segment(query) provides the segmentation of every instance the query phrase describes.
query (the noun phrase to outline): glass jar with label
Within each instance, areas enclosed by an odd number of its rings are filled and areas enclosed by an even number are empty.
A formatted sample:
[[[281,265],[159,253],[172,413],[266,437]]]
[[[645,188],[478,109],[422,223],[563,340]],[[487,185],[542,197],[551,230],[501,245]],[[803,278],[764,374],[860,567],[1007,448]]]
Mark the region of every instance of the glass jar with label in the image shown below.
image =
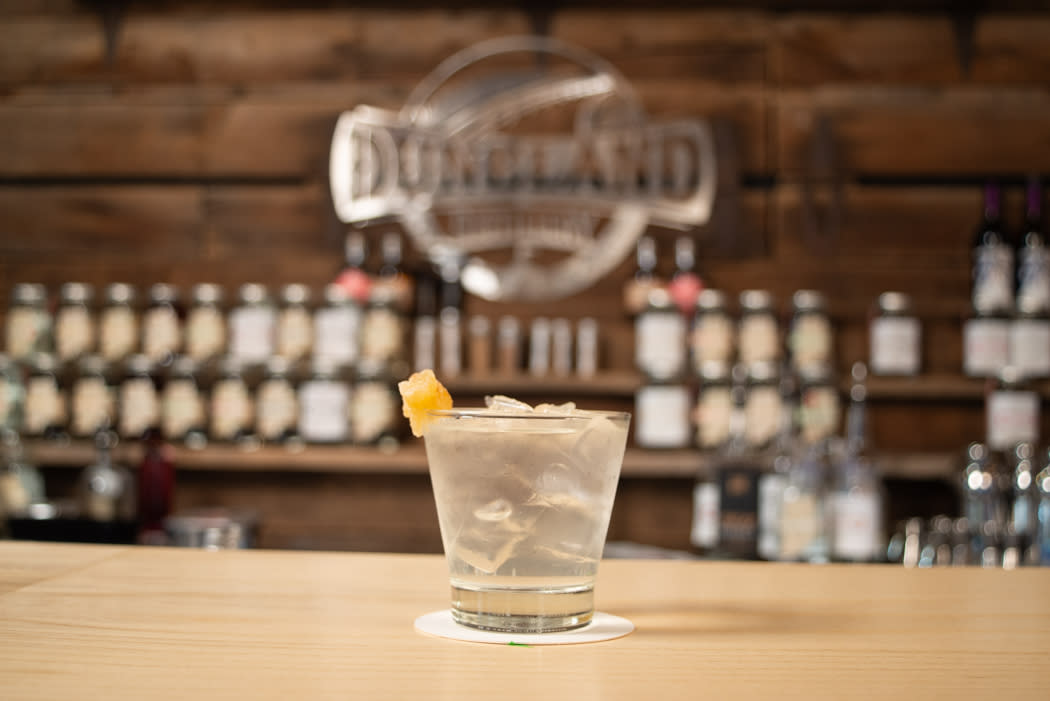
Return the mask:
[[[267,362],[265,377],[256,390],[255,423],[256,436],[264,442],[290,445],[299,443],[298,428],[298,399],[295,387],[289,375],[289,364],[287,360],[276,355]]]
[[[406,323],[398,307],[394,288],[376,285],[371,291],[368,305],[363,318],[360,337],[361,343],[361,360],[385,364],[393,366],[402,364],[406,355],[406,346],[405,339]],[[399,375],[405,368],[400,367],[396,371]]]
[[[161,426],[163,438],[174,443],[182,443],[191,448],[201,448],[206,445],[208,424],[207,420],[205,399],[198,382],[198,364],[194,359],[187,356],[180,356],[174,361],[161,395]]]
[[[178,292],[174,286],[162,282],[151,286],[149,304],[143,315],[142,324],[142,354],[151,362],[158,365],[169,365],[182,346],[181,324],[177,308]]]
[[[815,290],[797,290],[792,297],[793,316],[788,342],[793,369],[817,365],[830,366],[833,361],[833,335],[831,323],[827,311],[825,297]]]
[[[91,307],[93,296],[93,287],[83,283],[64,283],[60,289],[59,303],[55,313],[54,328],[55,354],[60,363],[73,361],[95,349],[95,325]]]
[[[50,352],[52,345],[52,329],[51,318],[47,308],[47,293],[44,285],[23,283],[15,285],[12,291],[10,306],[7,311],[5,330],[5,347],[8,355],[15,361],[26,361],[35,353]]]
[[[313,363],[333,367],[350,366],[356,363],[359,356],[362,315],[362,309],[350,296],[344,287],[333,284],[325,287],[324,294],[324,305],[315,311],[314,328]]]
[[[349,438],[349,417],[350,387],[334,364],[315,361],[311,377],[300,385],[298,393],[299,405],[299,422],[298,427],[300,438],[309,443],[343,443]]]
[[[254,403],[248,385],[243,376],[244,365],[238,357],[226,356],[220,363],[220,375],[211,388],[209,415],[210,420],[209,439],[218,442],[249,443],[254,440]]]
[[[277,317],[276,336],[277,355],[289,362],[294,363],[308,357],[313,343],[313,319],[308,306],[310,299],[310,291],[307,286],[300,284],[290,284],[281,289],[281,307]]]
[[[22,425],[24,402],[24,389],[21,372],[17,364],[10,359],[6,354],[0,354],[0,434],[5,430],[18,431]]]
[[[799,374],[800,397],[799,416],[799,426],[800,438],[804,444],[813,444],[821,442],[838,433],[841,421],[841,405],[840,396],[830,369],[824,366],[811,366],[803,369]]]
[[[116,387],[106,362],[98,355],[88,355],[81,358],[78,365],[79,372],[71,387],[70,396],[70,433],[76,438],[88,438],[94,436],[98,431],[111,428],[116,419]]]
[[[354,385],[350,402],[350,427],[352,440],[355,444],[366,445],[378,445],[382,447],[396,447],[402,424],[399,399],[395,384],[380,363],[363,360],[360,364]]]
[[[733,358],[735,335],[734,323],[728,311],[726,295],[722,291],[713,289],[705,289],[698,294],[690,342],[694,370],[698,375],[702,374],[704,366],[709,363],[719,363],[728,368]]]
[[[671,449],[688,447],[692,441],[693,434],[690,423],[691,401],[689,388],[677,378],[658,379],[649,377],[647,382],[637,390],[635,397],[635,440],[639,447],[657,449]]]
[[[870,322],[870,370],[877,375],[893,375],[910,376],[919,374],[921,363],[921,326],[912,309],[910,296],[899,292],[884,292],[878,296],[878,313]]]
[[[264,364],[270,356],[274,354],[274,340],[277,314],[266,287],[260,284],[251,283],[240,286],[238,295],[239,304],[230,311],[228,320],[229,330],[229,339],[228,354],[234,360],[246,366],[256,366]]]
[[[98,347],[102,359],[108,363],[120,362],[136,351],[139,341],[139,322],[135,307],[135,289],[130,285],[123,283],[112,283],[105,288],[104,305],[99,316]]]
[[[664,380],[682,375],[686,364],[686,338],[685,321],[666,290],[662,289],[650,290],[647,306],[635,319],[635,361],[638,368],[643,374],[655,380]]]
[[[67,418],[66,401],[58,380],[58,365],[54,355],[41,353],[31,356],[29,376],[26,382],[22,431],[26,436],[51,440],[62,440],[66,438]]]
[[[785,409],[780,384],[780,375],[778,366],[775,362],[759,361],[747,366],[746,394],[744,402],[745,427],[744,432],[746,444],[750,453],[754,455],[762,453],[773,448],[782,425],[782,414]]]
[[[187,314],[185,332],[185,354],[199,364],[220,357],[225,353],[227,340],[227,328],[225,316],[222,309],[223,295],[223,288],[216,284],[202,283],[194,286],[192,290],[192,304]]]
[[[780,356],[780,344],[779,327],[772,294],[765,290],[746,290],[740,294],[739,301],[741,312],[738,328],[738,355],[740,362],[746,366],[759,362],[777,361]]]
[[[733,410],[732,383],[729,364],[716,361],[707,361],[700,370],[701,379],[695,413],[697,445],[701,450],[714,452],[723,450],[730,436],[731,419]]]
[[[160,424],[160,401],[154,369],[154,363],[145,354],[137,354],[129,357],[125,362],[124,376],[120,386],[118,400],[119,418],[117,423],[119,436],[124,439],[137,440],[144,438],[149,431],[157,429]]]

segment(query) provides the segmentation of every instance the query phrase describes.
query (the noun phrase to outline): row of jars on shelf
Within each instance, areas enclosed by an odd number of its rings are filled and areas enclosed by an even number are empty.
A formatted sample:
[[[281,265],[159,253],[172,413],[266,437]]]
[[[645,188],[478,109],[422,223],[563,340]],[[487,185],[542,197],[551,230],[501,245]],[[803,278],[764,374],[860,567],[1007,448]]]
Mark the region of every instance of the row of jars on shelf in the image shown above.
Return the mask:
[[[135,287],[120,282],[106,286],[102,306],[95,307],[93,287],[73,282],[62,284],[54,313],[49,312],[47,289],[39,284],[16,284],[6,318],[6,353],[13,359],[23,361],[35,353],[53,353],[61,364],[95,353],[110,364],[140,353],[153,363],[165,363],[180,354],[198,362],[228,355],[243,363],[262,364],[274,354],[292,362],[307,358],[319,363],[353,364],[360,358],[387,362],[406,357],[406,321],[392,288],[373,285],[367,305],[360,305],[343,285],[326,285],[320,304],[313,305],[311,288],[300,283],[282,286],[276,303],[267,287],[258,283],[240,286],[235,304],[224,307],[225,289],[215,284],[193,285],[190,304],[183,309],[178,288],[161,282],[150,287],[147,306],[139,307]]]
[[[263,443],[313,443],[396,444],[404,429],[395,381],[387,366],[373,361],[361,361],[353,368],[328,362],[313,362],[305,373],[277,355],[268,359],[264,367],[252,370],[230,355],[205,366],[186,356],[177,356],[169,366],[157,366],[141,353],[129,357],[119,368],[106,364],[98,355],[84,356],[77,364],[75,374],[61,374],[54,356],[37,353],[28,365],[28,376],[23,379],[20,366],[0,355],[0,423],[28,437],[59,441],[89,437],[112,426],[121,438],[136,440],[158,429],[167,440],[196,448],[211,442],[250,444]]]

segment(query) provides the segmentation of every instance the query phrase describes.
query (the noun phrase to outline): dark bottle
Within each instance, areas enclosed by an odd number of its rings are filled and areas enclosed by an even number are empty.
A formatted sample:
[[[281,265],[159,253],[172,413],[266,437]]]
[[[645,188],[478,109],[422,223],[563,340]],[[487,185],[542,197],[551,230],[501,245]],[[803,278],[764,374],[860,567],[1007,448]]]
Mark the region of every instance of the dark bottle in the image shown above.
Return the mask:
[[[624,289],[624,306],[628,314],[632,316],[638,314],[646,307],[650,291],[657,287],[663,286],[663,282],[654,275],[657,264],[657,256],[655,242],[651,237],[643,236],[638,240],[636,250],[637,269],[633,278],[628,281]]]
[[[388,291],[388,295],[393,301],[395,307],[403,313],[410,312],[413,303],[414,287],[412,278],[402,269],[402,243],[400,235],[395,232],[386,232],[381,239],[381,247],[382,263],[378,277],[373,284],[373,288],[383,289]],[[372,289],[373,297],[376,289]]]
[[[695,270],[696,261],[694,240],[690,237],[683,236],[678,238],[675,243],[675,263],[676,269],[668,285],[668,290],[672,299],[683,315],[687,315],[692,313],[696,304],[697,298],[703,288],[703,282]]]
[[[367,245],[365,237],[361,232],[354,231],[347,234],[344,247],[344,253],[345,263],[343,268],[337,275],[334,283],[345,290],[348,297],[362,305],[368,302],[372,281],[364,268],[367,257]]]
[[[1050,377],[1050,251],[1047,247],[1043,229],[1042,214],[1042,190],[1038,178],[1032,178],[1028,184],[1026,200],[1025,223],[1020,239],[1017,253],[1018,279],[1016,314],[1010,329],[1010,364],[1029,377]]]
[[[972,299],[975,312],[980,316],[987,316],[1008,313],[1013,309],[1013,288],[1014,252],[1001,220],[1001,193],[998,184],[990,183],[985,187],[983,216],[974,239],[974,262]]]
[[[158,545],[167,543],[164,533],[164,520],[172,511],[174,493],[175,475],[173,452],[171,446],[164,442],[161,431],[152,429],[147,432],[144,442],[144,453],[139,465],[137,487],[137,506],[139,533],[139,543]]]

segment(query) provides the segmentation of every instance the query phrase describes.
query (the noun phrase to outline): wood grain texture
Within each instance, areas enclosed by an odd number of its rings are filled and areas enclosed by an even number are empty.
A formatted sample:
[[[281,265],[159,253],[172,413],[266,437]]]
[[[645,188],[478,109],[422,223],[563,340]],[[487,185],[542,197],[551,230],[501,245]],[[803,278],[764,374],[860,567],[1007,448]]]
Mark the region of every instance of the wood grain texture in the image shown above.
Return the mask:
[[[784,696],[785,687],[800,698],[838,698],[861,695],[888,698],[945,695],[962,699],[1006,695],[1016,699],[1042,698],[1050,677],[1040,655],[1050,641],[1050,607],[1045,596],[1046,572],[961,570],[908,571],[893,567],[821,567],[610,560],[602,564],[596,588],[597,608],[632,620],[637,630],[625,638],[600,644],[531,648],[458,643],[413,632],[414,617],[448,605],[446,565],[441,557],[318,553],[222,552],[128,548],[104,561],[0,596],[0,668],[9,696],[25,700],[74,696],[85,699],[138,696],[147,689],[153,698],[369,698],[488,698],[497,679],[502,699],[567,698],[637,699],[657,691],[662,698],[695,698],[697,689],[724,698]],[[7,544],[0,546],[4,559],[25,556]],[[37,550],[58,559],[61,553],[39,544]]]

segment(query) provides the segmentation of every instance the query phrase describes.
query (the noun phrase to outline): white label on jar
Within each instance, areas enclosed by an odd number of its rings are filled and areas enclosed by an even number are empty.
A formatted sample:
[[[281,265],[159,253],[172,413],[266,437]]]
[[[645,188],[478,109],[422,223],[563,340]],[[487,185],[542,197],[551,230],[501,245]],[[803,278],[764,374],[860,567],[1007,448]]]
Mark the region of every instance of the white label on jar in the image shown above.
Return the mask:
[[[658,313],[646,312],[637,318],[635,327],[636,343],[636,363],[640,370],[655,379],[666,379],[677,375],[684,369],[686,344],[684,319],[676,312],[670,313]]]
[[[78,357],[91,349],[94,343],[94,330],[90,313],[87,309],[81,306],[61,307],[57,313],[55,325],[55,340],[56,354],[62,360],[68,360]]]
[[[348,414],[349,388],[343,383],[330,380],[312,380],[302,384],[299,391],[299,434],[305,441],[322,442],[336,442],[346,440],[348,431]]]
[[[771,314],[747,314],[740,320],[739,335],[739,355],[742,363],[749,364],[760,361],[776,360],[779,356],[779,346],[778,329],[776,321]]]
[[[148,428],[157,424],[159,417],[159,402],[153,382],[146,378],[132,378],[127,380],[122,384],[120,392],[120,411],[119,432],[121,436],[137,438],[143,434]]]
[[[161,361],[177,352],[179,345],[180,337],[179,320],[174,310],[166,306],[158,306],[146,311],[143,320],[143,353],[153,361]]]
[[[880,504],[876,495],[868,493],[837,494],[834,500],[834,522],[832,556],[838,559],[857,561],[867,561],[875,559],[881,546],[880,530]]]
[[[698,444],[701,448],[710,449],[723,445],[729,438],[732,409],[732,399],[729,387],[716,386],[701,390],[698,402],[696,415]]]
[[[25,431],[32,435],[38,435],[43,433],[47,427],[60,424],[63,416],[62,399],[59,389],[52,378],[45,376],[29,378],[26,386],[26,390],[23,422]]]
[[[781,559],[792,560],[800,559],[815,546],[822,533],[822,518],[820,506],[816,497],[807,493],[790,493],[795,489],[787,486],[781,508],[781,526],[779,544],[779,555]]]
[[[637,419],[635,439],[640,446],[656,448],[678,448],[686,446],[690,439],[689,412],[689,398],[687,389],[683,386],[646,386],[637,391],[635,404]]]
[[[433,369],[436,365],[436,341],[437,327],[436,320],[432,317],[420,317],[415,320],[414,357],[414,371],[420,371],[427,368]]]
[[[777,434],[782,421],[783,402],[777,388],[768,386],[757,386],[748,391],[745,404],[745,434],[746,442],[752,446],[761,446],[767,444]]]
[[[1007,363],[1009,358],[1009,321],[1002,319],[975,318],[967,321],[964,327],[964,370],[967,375],[980,377],[997,375]]]
[[[403,333],[401,317],[391,309],[383,308],[376,308],[368,311],[364,316],[361,336],[362,350],[362,357],[374,360],[388,360],[398,356],[401,352],[403,341]]]
[[[781,505],[786,478],[782,473],[764,473],[760,478],[758,485],[758,522],[757,553],[762,559],[773,560],[779,556],[779,536]]]
[[[1037,393],[1028,391],[999,390],[989,393],[986,402],[986,433],[988,446],[994,450],[1006,450],[1020,442],[1037,443],[1039,435],[1039,397]]]
[[[723,362],[729,362],[733,353],[734,331],[734,326],[728,315],[720,314],[706,313],[699,316],[693,330],[692,336],[694,365],[698,371],[702,368],[703,364],[710,361]]]
[[[183,437],[191,428],[203,428],[204,420],[204,402],[196,383],[188,379],[176,379],[166,385],[163,393],[162,406],[162,430],[165,436],[170,439],[177,439]]]
[[[256,429],[259,436],[265,440],[276,440],[295,427],[298,419],[298,401],[293,387],[287,380],[273,379],[262,382],[258,390],[256,400]]]
[[[229,354],[240,361],[248,363],[263,363],[273,354],[274,336],[276,317],[274,310],[268,306],[241,306],[231,311],[229,318],[230,335]]]
[[[302,307],[295,306],[283,309],[280,313],[277,325],[277,351],[278,355],[291,361],[298,360],[307,356],[313,341],[313,324],[312,319],[308,311]]]
[[[46,325],[46,312],[32,307],[16,306],[9,309],[7,313],[6,338],[6,346],[7,352],[12,358],[23,359],[38,349],[40,338]]]
[[[398,408],[389,386],[380,382],[363,382],[355,386],[351,407],[350,425],[353,441],[360,443],[369,443],[374,441],[393,425],[398,414]]]
[[[1045,377],[1050,375],[1050,320],[1022,318],[1013,321],[1010,328],[1010,364],[1026,377]]]
[[[118,307],[105,308],[101,314],[99,329],[99,343],[100,353],[105,360],[112,362],[117,361],[134,352],[138,342],[138,324],[135,314],[129,307]]]
[[[205,360],[222,354],[226,343],[226,325],[221,311],[214,307],[208,306],[194,307],[188,315],[185,332],[186,338],[186,352],[189,357],[197,361]]]
[[[82,377],[77,381],[72,390],[71,397],[71,428],[73,433],[78,436],[91,436],[99,429],[110,424],[113,418],[114,399],[111,391],[103,379],[96,377]]]
[[[872,320],[870,328],[870,363],[873,374],[882,375],[917,375],[920,368],[920,337],[921,331],[918,319],[911,317],[895,317],[881,316]]]
[[[253,410],[250,396],[244,382],[238,379],[219,380],[212,389],[211,402],[211,435],[220,440],[228,440],[236,437],[238,431],[245,430],[252,424],[253,416]]]
[[[837,432],[840,419],[840,405],[838,393],[833,387],[810,387],[803,392],[800,410],[800,428],[802,437],[805,442],[811,443],[829,437]]]
[[[832,332],[830,322],[825,316],[818,314],[801,314],[796,319],[792,329],[791,338],[792,359],[795,367],[804,367],[814,365],[825,365],[830,362],[832,350]]]
[[[720,495],[718,485],[712,482],[704,482],[695,485],[693,495],[693,515],[690,536],[690,542],[696,547],[708,549],[717,547],[719,536],[720,506]]]
[[[355,305],[323,307],[316,312],[314,322],[315,339],[314,348],[314,362],[322,362],[336,364],[353,364],[357,360],[360,340],[359,335],[361,323],[361,309]]]

